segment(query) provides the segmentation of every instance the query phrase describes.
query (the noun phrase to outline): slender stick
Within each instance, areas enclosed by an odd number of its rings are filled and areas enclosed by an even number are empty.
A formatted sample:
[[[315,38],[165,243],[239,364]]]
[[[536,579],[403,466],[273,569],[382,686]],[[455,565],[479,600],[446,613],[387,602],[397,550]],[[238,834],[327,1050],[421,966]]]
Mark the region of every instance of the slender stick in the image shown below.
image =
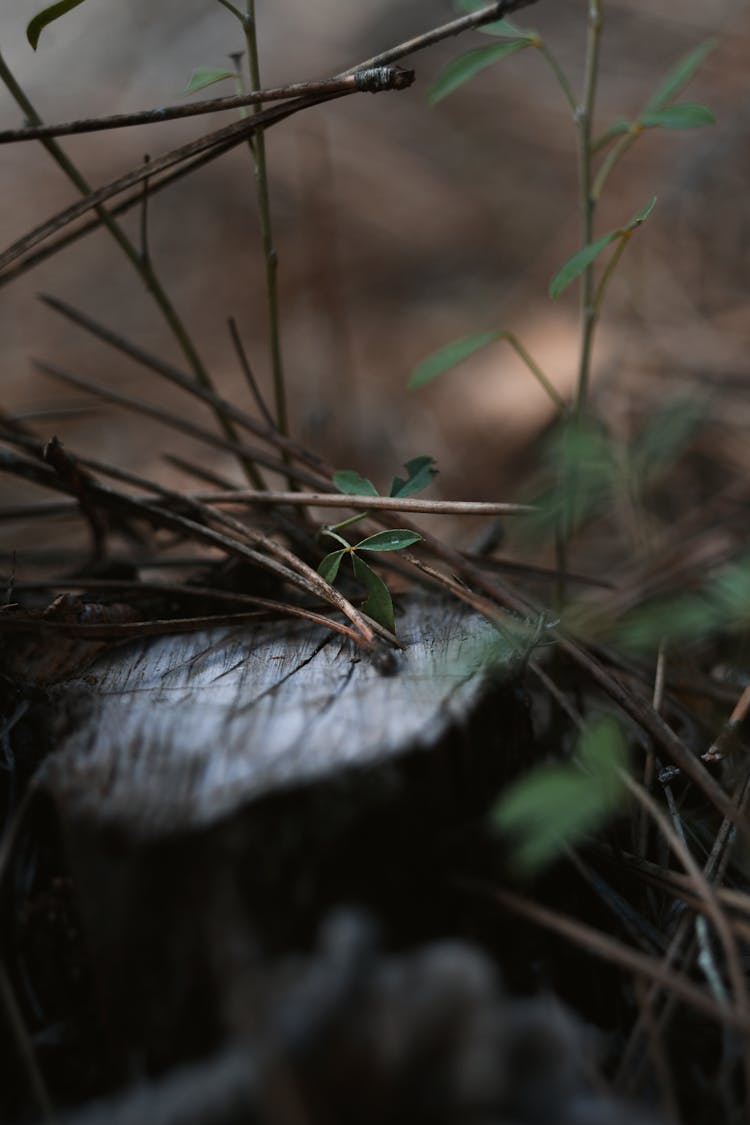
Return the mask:
[[[72,169],[74,181],[85,198],[60,212],[16,242],[0,255],[0,268],[4,268],[21,255],[71,222],[95,209],[98,217],[110,230],[113,225],[118,231],[117,239],[132,261],[141,267],[140,255],[101,205],[120,193],[138,185],[144,180],[210,150],[216,156],[245,141],[261,127],[268,127],[303,109],[320,102],[345,96],[339,93],[302,98],[273,107],[258,114],[252,119],[245,119],[208,134],[137,167],[94,192],[73,167],[53,140],[46,139],[41,142],[46,147],[54,147],[66,165]],[[0,77],[6,77],[0,64]]]
[[[532,506],[504,502],[454,501],[429,500],[410,497],[400,498],[381,496],[363,496],[355,494],[323,493],[311,493],[238,490],[230,492],[208,492],[197,494],[196,498],[209,503],[315,506],[337,508],[358,508],[365,504],[368,510],[445,514],[476,515],[507,515],[524,514],[534,510]]]
[[[500,0],[486,8],[434,29],[351,68],[337,77],[352,77],[361,71],[380,68],[443,40],[531,5],[537,0]],[[184,163],[151,183],[151,194],[213,160],[239,143],[244,138],[233,135],[186,158]],[[79,237],[96,229],[102,220],[96,219],[68,233],[24,259],[17,268],[4,271],[0,279],[0,286],[43,261]],[[288,116],[309,105],[341,96],[341,94],[307,95],[277,109],[272,123],[283,120]],[[140,201],[140,195],[122,201],[109,214],[121,214]]]
[[[465,31],[479,27],[486,23],[495,21],[533,4],[537,0],[497,0],[486,7],[456,19],[415,37],[366,60],[344,72],[343,75],[351,75],[359,70],[388,65],[432,46],[448,38],[460,35]]]
[[[309,95],[362,92],[376,92],[402,89],[412,84],[414,73],[397,67],[381,67],[359,70],[347,76],[315,81],[307,81],[267,90],[257,90],[240,95],[205,100],[188,104],[172,105],[145,111],[82,119],[56,124],[39,124],[20,129],[0,130],[0,144],[104,131],[121,128],[163,123],[167,121],[263,104],[264,102],[286,100]]]
[[[315,488],[319,483],[318,477],[294,465],[288,466],[279,459],[263,451],[249,448],[242,442],[228,440],[172,412],[135,397],[117,392],[74,374],[54,364],[35,360],[34,367],[42,374],[57,381],[88,392],[103,401],[108,402],[143,416],[150,417],[175,431],[183,433],[225,453],[230,453],[256,472],[255,462],[275,472],[295,475],[295,479]],[[263,482],[259,480],[259,489],[264,487]]]
[[[138,638],[151,635],[180,634],[232,625],[244,624],[257,620],[259,616],[268,617],[268,611],[305,620],[313,624],[321,625],[360,644],[360,636],[351,628],[325,616],[292,604],[259,598],[250,598],[258,607],[255,611],[160,619],[151,619],[123,622],[66,622],[50,620],[45,618],[2,615],[0,619],[0,633],[17,633],[21,634],[50,632],[83,639],[115,640],[131,637]],[[171,587],[164,586],[164,593],[171,593]]]
[[[355,494],[321,493],[262,490],[254,491],[237,489],[230,492],[224,490],[179,494],[189,499],[211,504],[250,506],[274,506],[278,505],[341,508],[351,509],[361,506],[363,497]],[[417,513],[494,516],[500,514],[511,515],[524,513],[533,510],[526,506],[509,503],[428,500],[413,498],[366,497],[367,507],[372,510]],[[52,508],[45,504],[30,508],[18,509],[18,513],[24,512],[31,514],[38,510],[40,514],[51,514]],[[59,503],[53,506],[56,513],[66,512],[67,508]],[[9,510],[0,509],[0,519],[7,518]]]
[[[728,1011],[716,1004],[709,994],[679,974],[667,968],[658,960],[642,953],[607,935],[571,917],[549,909],[529,899],[505,889],[462,879],[459,884],[466,890],[481,894],[509,910],[561,936],[596,956],[669,989],[683,1001],[722,1025],[726,1023],[746,1034],[750,1034],[750,1019],[743,1013]]]
[[[729,977],[733,987],[736,1009],[745,1018],[749,1018],[747,980],[740,960],[738,948],[725,914],[717,900],[715,890],[698,864],[684,841],[663,812],[644,788],[625,771],[621,769],[620,774],[622,781],[657,825],[669,846],[690,876],[694,890],[702,898],[709,918],[724,949]],[[750,1055],[745,1060],[745,1079],[750,1081]],[[725,1002],[722,1007],[727,1010]]]
[[[87,484],[87,492],[91,501],[102,508],[145,520],[153,526],[168,528],[219,548],[228,553],[250,561],[309,593],[316,595],[337,608],[347,617],[358,632],[361,644],[368,648],[372,646],[376,630],[343,595],[292,553],[274,540],[175,492],[158,486],[133,474],[93,460],[80,458],[76,460],[83,466],[152,490],[157,495],[173,503],[179,501],[201,519],[219,520],[241,535],[230,537],[192,518],[179,514],[160,504],[139,500],[94,481]],[[70,492],[69,485],[48,466],[22,458],[0,448],[0,469],[14,474],[56,491]],[[13,439],[17,445],[34,447],[34,441],[18,436]],[[378,626],[377,632],[400,645],[396,638]]]
[[[241,428],[287,452],[294,458],[320,472],[320,484],[328,484],[326,477],[330,475],[320,458],[292,440],[281,435],[275,427],[265,426],[227,400],[200,385],[170,364],[152,355],[61,299],[43,294],[39,297],[43,302],[70,321],[77,324],[93,335],[189,393],[224,414]]]
[[[148,291],[149,291],[184,355],[195,378],[204,387],[212,389],[211,379],[192,340],[154,269],[150,259],[142,255],[136,246],[102,205],[106,196],[94,191],[75,165],[53,138],[42,138],[43,146],[83,197],[83,213],[93,208],[100,223],[104,225],[124,254]],[[0,77],[32,126],[42,126],[42,120],[0,54]],[[229,440],[237,440],[230,422],[219,417],[218,422]],[[154,169],[151,162],[145,161],[138,182],[146,180]],[[0,268],[3,259],[9,256],[11,261],[16,255],[12,246],[0,259]]]
[[[231,338],[247,384],[261,415],[269,428],[275,428],[275,423],[267,406],[259,387],[245,349],[234,317],[229,317],[228,324]]]
[[[283,435],[288,436],[289,430],[286,388],[282,357],[278,286],[278,256],[273,237],[264,130],[260,128],[255,132],[250,146],[255,176],[266,281],[266,297],[270,355],[277,427]],[[247,55],[251,89],[257,91],[261,86],[255,6],[255,0],[247,0],[245,16],[242,21],[247,48]],[[262,104],[256,104],[253,109],[256,120],[262,112]]]
[[[588,245],[593,240],[593,226],[596,202],[592,192],[592,133],[596,96],[602,23],[601,0],[589,0],[589,21],[583,101],[578,110],[577,119],[579,131],[579,170],[582,246]],[[585,408],[588,392],[593,338],[596,321],[596,309],[594,305],[594,267],[591,263],[584,271],[581,284],[581,345],[576,400],[576,412],[580,414]]]

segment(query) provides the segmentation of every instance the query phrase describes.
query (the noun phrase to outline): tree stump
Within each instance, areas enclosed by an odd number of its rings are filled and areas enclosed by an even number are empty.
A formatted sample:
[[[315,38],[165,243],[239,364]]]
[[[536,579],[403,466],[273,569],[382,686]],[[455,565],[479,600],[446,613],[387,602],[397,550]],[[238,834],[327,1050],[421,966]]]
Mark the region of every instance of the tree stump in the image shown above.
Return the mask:
[[[79,1076],[57,1094],[74,1100],[128,1081],[134,1073],[158,1074],[244,1039],[256,1020],[259,981],[280,956],[311,948],[322,920],[340,904],[364,908],[379,920],[389,943],[401,948],[457,931],[458,896],[449,883],[455,841],[485,813],[503,783],[530,756],[528,710],[518,685],[524,657],[494,627],[459,604],[410,598],[398,623],[405,648],[384,668],[335,635],[300,622],[279,621],[242,629],[218,628],[199,633],[145,638],[102,653],[89,668],[47,689],[53,748],[36,779],[44,798],[30,818],[16,865],[37,854],[25,891],[29,903],[47,900],[55,887],[62,915],[79,919],[85,953],[73,974],[70,949],[43,940],[44,916],[26,908],[9,937],[9,963],[37,993],[55,976],[54,1000],[35,995],[36,1012],[25,1015],[37,1035],[48,1018],[90,1021],[89,1029],[69,1028],[97,1054],[94,1079]]]

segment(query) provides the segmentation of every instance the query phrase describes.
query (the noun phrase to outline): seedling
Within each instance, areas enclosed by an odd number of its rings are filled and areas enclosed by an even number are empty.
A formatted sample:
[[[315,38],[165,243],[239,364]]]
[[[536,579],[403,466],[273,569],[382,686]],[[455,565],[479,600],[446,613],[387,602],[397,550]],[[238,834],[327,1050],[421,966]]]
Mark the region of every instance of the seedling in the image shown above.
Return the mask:
[[[369,513],[365,511],[338,523],[324,528],[319,532],[341,544],[340,548],[326,555],[317,570],[331,585],[336,581],[342,560],[346,555],[350,557],[355,578],[364,585],[368,596],[361,609],[389,631],[396,632],[392,599],[386,584],[361,556],[359,552],[385,552],[402,550],[420,541],[422,537],[417,533],[407,529],[396,529],[378,532],[353,545],[339,534],[340,530],[365,518]],[[420,456],[406,463],[407,476],[403,479],[397,476],[393,478],[388,495],[393,498],[405,498],[425,488],[435,475],[434,460],[431,456]],[[372,482],[353,470],[343,470],[334,474],[332,479],[336,488],[345,495],[380,496]]]
[[[714,117],[710,109],[700,104],[675,101],[715,45],[713,38],[695,47],[677,63],[635,117],[616,119],[597,137],[593,132],[603,8],[602,0],[593,0],[589,6],[588,44],[582,95],[579,99],[557,58],[536,30],[519,28],[507,18],[476,29],[498,42],[471,50],[449,64],[435,82],[429,96],[435,105],[483,70],[523,50],[535,47],[552,71],[571,112],[577,132],[580,178],[581,246],[558,270],[549,284],[549,296],[556,300],[573,281],[580,278],[581,307],[579,368],[575,402],[575,413],[583,413],[587,404],[594,334],[607,286],[631,238],[651,214],[657,198],[653,196],[626,224],[594,238],[595,209],[611,171],[645,130],[693,128],[713,123]],[[563,416],[568,412],[567,404],[548,376],[512,332],[503,326],[464,337],[440,348],[416,366],[407,383],[412,390],[421,387],[485,347],[502,340],[510,344]],[[474,12],[483,6],[483,0],[457,0],[457,8]],[[595,275],[594,264],[606,250],[612,251],[598,279]],[[596,158],[606,152],[596,168]]]
[[[597,719],[584,729],[578,741],[573,759],[569,763],[541,766],[505,790],[492,815],[493,823],[515,843],[513,862],[519,874],[530,876],[555,859],[563,848],[573,846],[598,828],[614,813],[621,809],[626,790],[623,774],[627,761],[624,736],[621,726],[611,717]]]
[[[694,128],[714,122],[713,113],[703,105],[675,101],[714,46],[713,39],[699,45],[677,63],[635,117],[615,120],[598,137],[594,132],[603,0],[588,3],[588,37],[581,95],[576,92],[555,55],[538,32],[504,19],[477,29],[495,41],[462,54],[444,69],[430,91],[430,101],[436,105],[484,70],[521,51],[536,49],[551,69],[570,110],[578,140],[580,247],[559,268],[548,285],[548,297],[557,301],[574,281],[579,283],[580,297],[578,377],[574,401],[571,405],[513,332],[502,326],[465,336],[442,347],[418,364],[407,381],[410,389],[420,388],[488,346],[503,340],[512,348],[547,395],[562,423],[556,430],[550,452],[551,484],[531,517],[538,529],[554,534],[559,574],[565,575],[568,541],[576,526],[623,495],[636,508],[641,483],[652,469],[654,448],[661,449],[660,437],[647,432],[632,450],[617,448],[603,426],[587,412],[594,335],[609,283],[631,239],[651,215],[657,200],[655,195],[623,225],[595,235],[596,206],[612,170],[645,130]],[[514,858],[519,871],[529,875],[551,861],[564,846],[574,843],[609,817],[621,802],[624,740],[620,727],[610,721],[588,729],[582,738],[573,764],[543,766],[505,792],[494,813],[494,824],[508,833],[515,844]],[[681,622],[691,628],[718,614],[717,606],[743,599],[748,582],[723,585],[724,600],[715,596],[708,611],[703,600],[680,615]],[[647,610],[624,635],[633,645],[658,642],[665,614]],[[681,412],[678,425],[667,425],[667,446],[671,435],[678,449],[690,420]],[[483,0],[457,0],[457,8],[471,12],[481,7]],[[557,591],[561,610],[564,600],[564,576]],[[730,585],[734,600],[725,594]]]

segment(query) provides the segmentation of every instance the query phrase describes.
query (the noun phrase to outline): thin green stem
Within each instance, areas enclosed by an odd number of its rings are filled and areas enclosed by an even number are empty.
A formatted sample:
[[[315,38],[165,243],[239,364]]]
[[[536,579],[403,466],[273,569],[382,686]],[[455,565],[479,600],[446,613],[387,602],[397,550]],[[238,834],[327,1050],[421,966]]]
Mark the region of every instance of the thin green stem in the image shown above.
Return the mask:
[[[268,182],[264,130],[259,130],[255,136],[251,149],[253,155],[265,267],[270,354],[277,422],[280,432],[286,437],[289,433],[286,394],[281,347],[277,274],[278,259],[273,240]],[[247,12],[242,21],[247,47],[248,66],[252,91],[261,90],[261,85],[255,12],[255,0],[247,0]],[[262,112],[262,104],[254,106],[254,114]]]
[[[149,256],[141,253],[104,206],[100,205],[94,208],[98,217],[122,251],[154,300],[187,361],[196,381],[207,390],[214,391],[213,383],[184,325],[154,269]],[[58,143],[53,138],[41,138],[40,142],[58,166],[83,196],[90,195],[93,189]],[[42,125],[42,119],[17,81],[0,52],[0,78],[24,114],[27,125]],[[214,411],[218,423],[226,438],[234,442],[239,441],[234,426],[220,411]],[[243,461],[249,479],[253,480],[253,473]]]
[[[553,72],[563,92],[575,119],[577,117],[578,107],[574,91],[558,60],[554,54],[540,38],[535,44],[538,48]]]
[[[351,552],[352,548],[351,544],[341,536],[336,533],[330,526],[325,528],[321,529],[320,533],[322,536],[326,536],[333,539],[340,544],[346,551]]]
[[[591,149],[592,155],[597,155],[604,149],[619,137],[621,138],[627,130],[623,130],[618,123],[614,123],[606,128],[599,136],[592,140]],[[632,123],[627,128],[632,128]]]
[[[236,76],[235,81],[235,88],[237,96],[245,96],[247,92],[244,76],[242,69],[242,58],[244,52],[239,51],[231,53],[229,57],[234,67]],[[242,106],[239,110],[239,114],[241,118],[247,118],[249,110],[247,106]],[[250,145],[252,151],[252,140],[249,141]]]
[[[369,517],[372,513],[368,511],[357,514],[335,524],[330,526],[329,530],[338,530],[344,528]]]
[[[625,230],[619,236],[616,247],[611,256],[597,287],[593,302],[594,310],[594,316],[595,322],[598,317],[605,292],[611,277],[629,241],[632,232]]]
[[[638,123],[634,121],[628,132],[624,134],[604,159],[593,183],[591,194],[595,201],[599,199],[605,183],[615,166],[640,136],[644,130]]]
[[[577,118],[579,133],[579,165],[581,228],[581,243],[584,247],[592,242],[596,201],[592,192],[592,131],[596,97],[602,24],[602,0],[589,0],[588,33],[585,70],[583,103],[578,107]],[[582,276],[581,291],[581,342],[575,413],[582,414],[587,401],[596,313],[594,306],[594,269],[592,264],[587,267]]]
[[[533,359],[513,333],[504,330],[498,338],[505,340],[517,354],[540,384],[554,404],[562,413],[567,409],[565,401],[539,366]]]
[[[230,316],[228,323],[231,337],[247,384],[251,394],[256,403],[261,416],[271,430],[276,429],[276,424],[270,412],[262,395],[243,344],[234,318]]]
[[[227,0],[218,0],[219,3],[234,15],[242,24],[244,21],[244,17],[241,11]]]

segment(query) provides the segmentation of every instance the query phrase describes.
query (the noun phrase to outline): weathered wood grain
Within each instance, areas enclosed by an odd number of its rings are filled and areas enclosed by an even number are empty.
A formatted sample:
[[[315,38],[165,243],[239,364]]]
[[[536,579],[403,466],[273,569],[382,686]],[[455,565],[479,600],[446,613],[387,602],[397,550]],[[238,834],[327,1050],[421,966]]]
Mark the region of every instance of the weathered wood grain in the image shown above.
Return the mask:
[[[57,753],[47,763],[45,785],[73,818],[87,813],[142,837],[209,826],[260,796],[327,778],[340,771],[373,766],[417,749],[437,745],[448,729],[471,715],[486,688],[488,669],[507,681],[517,670],[522,657],[491,624],[453,604],[412,600],[399,621],[405,649],[387,670],[326,631],[283,621],[240,630],[222,628],[197,634],[149,638],[108,653],[83,676],[56,688],[57,704],[74,715]]]
[[[43,794],[34,833],[63,864],[71,915],[79,917],[91,980],[87,1009],[99,1013],[107,1035],[93,1048],[110,1089],[126,1081],[134,1058],[157,1074],[246,1038],[266,968],[278,954],[307,947],[328,911],[354,902],[373,914],[397,943],[453,932],[460,899],[451,877],[468,832],[479,832],[497,790],[533,756],[527,709],[517,684],[524,656],[488,622],[455,603],[416,597],[404,600],[397,622],[405,648],[386,667],[324,629],[288,621],[144,639],[109,650],[74,676],[46,689],[47,713],[57,714],[39,783]],[[49,978],[51,953],[23,972],[37,979]],[[34,931],[19,938],[19,947],[49,949]],[[73,986],[69,1010],[83,1008]]]

